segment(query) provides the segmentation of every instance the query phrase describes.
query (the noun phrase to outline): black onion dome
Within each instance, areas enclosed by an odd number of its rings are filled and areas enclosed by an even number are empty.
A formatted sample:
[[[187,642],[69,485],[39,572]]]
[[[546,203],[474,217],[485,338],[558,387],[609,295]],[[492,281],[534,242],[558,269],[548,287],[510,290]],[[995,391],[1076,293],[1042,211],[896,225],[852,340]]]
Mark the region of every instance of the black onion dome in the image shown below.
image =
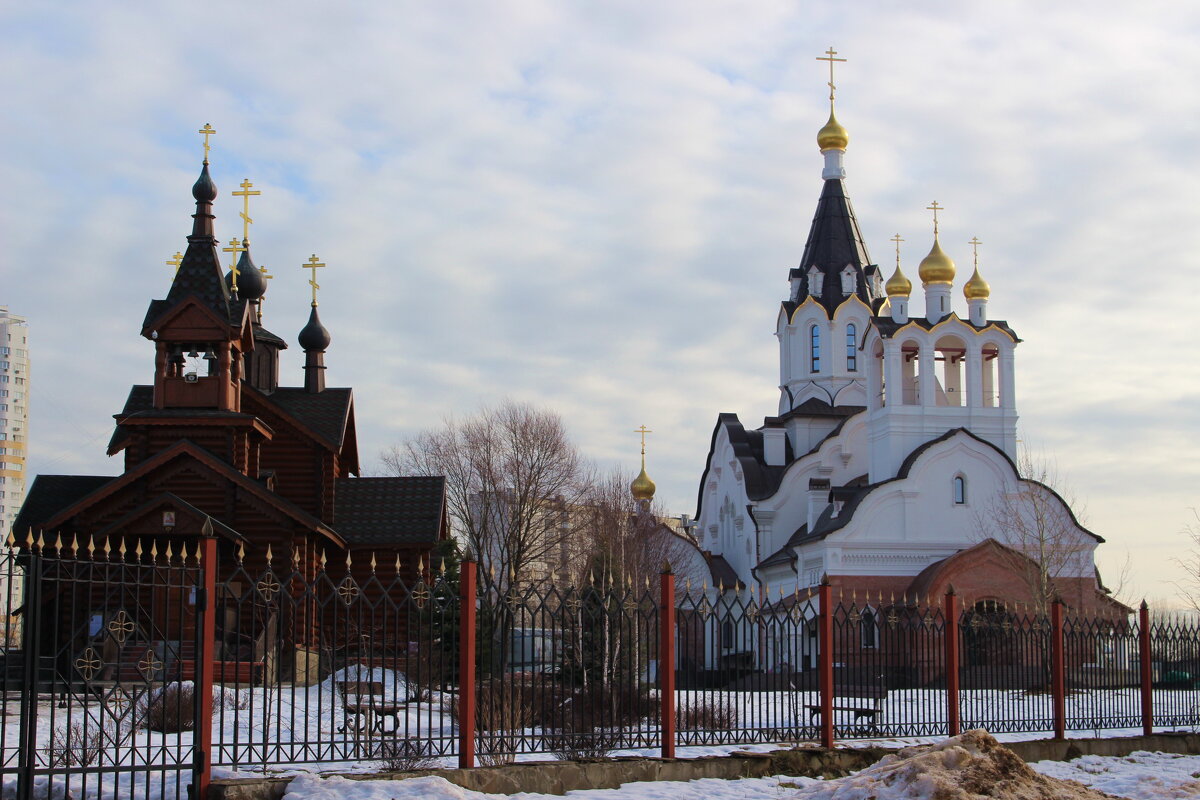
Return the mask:
[[[192,191],[195,200],[199,202],[211,203],[217,198],[218,190],[210,175],[207,161],[203,166],[202,171],[198,179],[193,186]]]
[[[253,262],[248,249],[242,251],[237,265],[239,274],[238,281],[238,293],[240,298],[244,300],[258,300],[264,296],[266,289],[266,281],[263,277],[261,272]],[[232,271],[226,273],[225,278],[226,287],[232,290]],[[243,245],[247,245],[244,240]]]
[[[325,351],[331,342],[331,338],[327,329],[320,323],[317,307],[313,304],[308,322],[299,334],[298,341],[304,351]]]

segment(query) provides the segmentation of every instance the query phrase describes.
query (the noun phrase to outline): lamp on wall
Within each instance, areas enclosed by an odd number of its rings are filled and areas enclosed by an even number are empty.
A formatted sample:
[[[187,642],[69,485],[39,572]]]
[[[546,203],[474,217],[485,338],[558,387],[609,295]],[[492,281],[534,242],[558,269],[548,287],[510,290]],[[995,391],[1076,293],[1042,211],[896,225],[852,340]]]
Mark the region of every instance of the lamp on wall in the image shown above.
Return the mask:
[[[176,516],[174,511],[162,511],[162,524],[164,531],[168,534],[172,533],[176,524]]]

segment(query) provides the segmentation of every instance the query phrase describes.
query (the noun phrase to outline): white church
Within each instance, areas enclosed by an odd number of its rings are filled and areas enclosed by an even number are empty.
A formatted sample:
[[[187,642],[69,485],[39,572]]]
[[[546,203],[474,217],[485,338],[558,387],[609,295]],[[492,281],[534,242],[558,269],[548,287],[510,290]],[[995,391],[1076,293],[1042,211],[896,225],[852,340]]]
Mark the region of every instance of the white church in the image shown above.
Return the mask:
[[[1097,575],[1093,552],[1102,539],[1080,525],[1068,505],[1051,488],[1017,473],[1016,333],[1005,321],[988,318],[990,288],[976,267],[955,298],[956,264],[939,245],[936,201],[932,247],[917,271],[924,303],[913,309],[913,284],[900,269],[898,234],[896,268],[887,281],[870,258],[846,190],[844,161],[849,135],[835,117],[831,90],[829,120],[816,137],[824,161],[821,193],[800,264],[789,272],[790,289],[778,311],[776,327],[780,360],[778,413],[750,431],[732,412],[718,416],[699,490],[696,533],[700,549],[713,561],[725,562],[743,586],[760,594],[803,592],[824,580],[861,597],[937,596],[951,586],[970,603],[1031,602],[1030,572],[1051,559],[1054,590],[1070,608],[1088,612],[1115,606]]]

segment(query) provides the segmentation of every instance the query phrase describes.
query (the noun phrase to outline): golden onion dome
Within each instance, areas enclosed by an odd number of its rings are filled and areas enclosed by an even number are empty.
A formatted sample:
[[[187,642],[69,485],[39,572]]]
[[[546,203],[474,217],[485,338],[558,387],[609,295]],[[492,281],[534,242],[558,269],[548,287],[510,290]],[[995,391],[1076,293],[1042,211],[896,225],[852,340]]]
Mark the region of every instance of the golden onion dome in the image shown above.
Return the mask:
[[[935,234],[935,240],[930,252],[921,262],[919,268],[919,277],[924,285],[943,283],[952,284],[956,273],[956,266],[954,262],[942,249]]]
[[[986,300],[990,295],[990,285],[981,277],[977,266],[970,279],[965,285],[963,290],[965,297],[969,300]]]
[[[888,296],[910,296],[912,289],[912,283],[902,272],[898,264],[895,272],[888,280],[885,285],[885,290]]]
[[[832,108],[828,122],[819,131],[817,135],[817,141],[819,148],[822,152],[829,150],[846,150],[848,143],[848,131],[837,121]]]
[[[646,472],[645,467],[643,462],[642,470],[632,483],[630,488],[633,496],[636,500],[652,500],[654,496],[656,488],[655,483],[651,480]]]

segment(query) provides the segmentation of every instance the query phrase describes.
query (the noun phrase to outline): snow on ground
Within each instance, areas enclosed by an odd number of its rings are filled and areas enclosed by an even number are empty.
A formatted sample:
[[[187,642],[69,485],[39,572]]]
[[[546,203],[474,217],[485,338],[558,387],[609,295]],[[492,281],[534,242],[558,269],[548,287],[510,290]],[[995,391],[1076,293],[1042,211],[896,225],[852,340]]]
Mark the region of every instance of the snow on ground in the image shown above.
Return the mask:
[[[643,782],[626,784],[617,789],[580,790],[567,793],[567,800],[923,800],[969,800],[986,797],[1004,800],[1095,800],[1106,796],[1100,792],[1136,800],[1200,798],[1200,782],[1192,776],[1200,770],[1200,757],[1140,752],[1124,757],[1085,757],[1066,763],[1048,761],[1027,765],[981,730],[926,746],[909,748],[849,777],[833,780],[780,776],[757,779]],[[434,776],[395,781],[356,781],[345,778],[301,775],[291,783],[284,800],[554,800],[558,796],[532,793],[504,795],[482,793],[464,789]]]

